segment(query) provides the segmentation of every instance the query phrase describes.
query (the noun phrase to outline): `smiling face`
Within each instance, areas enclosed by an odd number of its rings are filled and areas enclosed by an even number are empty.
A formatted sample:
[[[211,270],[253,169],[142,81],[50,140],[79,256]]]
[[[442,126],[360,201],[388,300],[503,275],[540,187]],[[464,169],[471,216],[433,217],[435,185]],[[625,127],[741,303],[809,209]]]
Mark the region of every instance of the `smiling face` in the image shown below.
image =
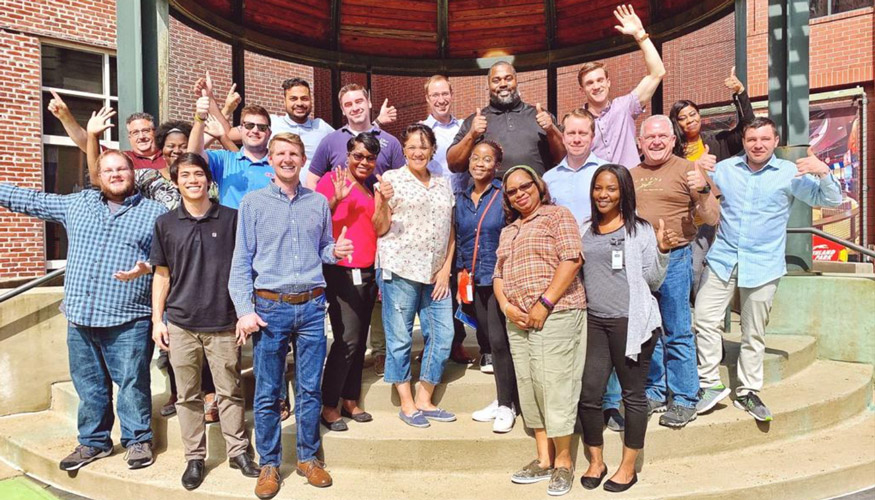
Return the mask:
[[[348,122],[352,126],[362,126],[369,124],[371,115],[371,103],[362,90],[353,90],[345,93],[341,98],[340,101],[342,111]]]
[[[426,135],[420,132],[415,132],[408,136],[403,146],[404,155],[407,161],[407,166],[414,170],[421,171],[426,170],[427,166],[433,155],[434,151],[434,145],[430,144]]]
[[[241,117],[241,122],[240,129],[242,136],[242,142],[245,147],[250,150],[262,150],[267,144],[271,136],[270,127],[270,119],[259,114],[246,114]],[[260,124],[262,128],[267,128],[263,131],[258,129]],[[253,125],[248,130],[249,124]]]
[[[353,150],[349,152],[347,157],[349,172],[358,182],[362,183],[374,172],[376,165],[377,155],[368,151],[364,144],[356,141]]]
[[[519,212],[523,218],[533,213],[541,205],[540,194],[536,182],[526,170],[516,170],[510,174],[505,183],[505,192],[513,208]]]
[[[134,173],[132,168],[128,161],[120,153],[104,155],[99,161],[98,170],[101,183],[101,190],[107,199],[118,202],[122,201],[134,191]]]
[[[146,119],[138,119],[132,121],[126,125],[130,143],[133,150],[142,155],[150,155],[154,153],[156,149],[155,140],[155,131],[154,124],[150,121]]]
[[[574,159],[584,159],[588,157],[591,151],[591,147],[593,138],[592,123],[590,119],[570,115],[565,120],[563,126],[563,140],[568,156]]]
[[[303,85],[296,85],[285,91],[285,98],[284,102],[286,111],[289,117],[297,123],[305,123],[309,117],[312,109],[312,101],[310,89]]]
[[[751,168],[758,169],[767,164],[771,158],[779,142],[779,137],[771,125],[767,125],[757,128],[748,128],[744,133],[744,143],[743,147],[748,158],[748,163]]]
[[[304,151],[299,145],[279,140],[274,140],[270,149],[268,159],[269,164],[273,167],[276,179],[278,182],[290,187],[296,186],[299,181],[299,176],[302,168],[306,161],[306,157]]]
[[[444,122],[450,119],[451,115],[451,108],[453,96],[449,83],[445,80],[436,80],[428,85],[426,98],[428,103],[430,114],[439,121]]]
[[[183,132],[172,132],[167,135],[164,141],[164,145],[162,153],[167,165],[171,164],[186,151],[188,141],[188,137]]]
[[[638,140],[639,146],[643,153],[645,159],[645,163],[651,165],[660,165],[670,158],[676,139],[673,132],[671,124],[666,120],[659,120],[649,119],[645,121],[641,135]]]
[[[209,185],[208,179],[202,167],[194,164],[182,164],[177,166],[177,185],[182,198],[190,202],[198,202],[208,197]]]
[[[475,182],[484,182],[489,183],[494,179],[497,166],[494,149],[489,144],[481,143],[474,147],[469,158],[469,172]]]
[[[586,73],[583,77],[583,82],[582,89],[585,98],[590,104],[599,106],[607,101],[610,89],[611,83],[603,68],[598,68]]]
[[[505,106],[510,105],[519,100],[519,95],[517,85],[516,73],[512,66],[505,64],[501,64],[492,68],[488,76],[488,81],[491,103]]]
[[[697,110],[692,106],[686,106],[680,110],[677,116],[677,121],[680,128],[687,140],[697,140],[700,133],[701,119]]]
[[[593,186],[592,197],[596,201],[596,206],[599,212],[604,215],[613,213],[618,210],[621,198],[619,181],[614,173],[607,171],[603,171],[595,178]]]

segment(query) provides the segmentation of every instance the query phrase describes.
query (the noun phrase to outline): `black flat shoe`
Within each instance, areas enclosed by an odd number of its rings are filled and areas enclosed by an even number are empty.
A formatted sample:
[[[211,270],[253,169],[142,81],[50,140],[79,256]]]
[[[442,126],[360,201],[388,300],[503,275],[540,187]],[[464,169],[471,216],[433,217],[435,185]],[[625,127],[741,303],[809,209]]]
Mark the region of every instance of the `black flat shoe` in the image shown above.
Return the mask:
[[[193,490],[197,488],[202,484],[204,477],[204,472],[205,468],[204,464],[204,460],[195,459],[189,461],[182,477],[181,482],[183,486],[186,490]]]
[[[341,416],[352,419],[356,422],[361,423],[371,422],[373,419],[372,415],[367,412],[363,411],[357,414],[352,414],[345,409],[343,407],[341,410]]]
[[[637,473],[635,473],[632,479],[629,483],[619,483],[609,480],[605,482],[604,487],[605,491],[617,493],[626,491],[634,485],[637,481]]]
[[[231,469],[241,470],[242,474],[246,477],[257,478],[260,474],[260,469],[246,452],[236,456],[229,459],[229,465]]]
[[[348,426],[342,419],[332,422],[327,421],[324,417],[320,415],[320,420],[323,426],[332,431],[339,432],[348,431]]]
[[[606,465],[604,470],[599,477],[591,477],[581,476],[580,482],[583,487],[588,490],[592,490],[597,488],[601,483],[604,478],[608,472]]]

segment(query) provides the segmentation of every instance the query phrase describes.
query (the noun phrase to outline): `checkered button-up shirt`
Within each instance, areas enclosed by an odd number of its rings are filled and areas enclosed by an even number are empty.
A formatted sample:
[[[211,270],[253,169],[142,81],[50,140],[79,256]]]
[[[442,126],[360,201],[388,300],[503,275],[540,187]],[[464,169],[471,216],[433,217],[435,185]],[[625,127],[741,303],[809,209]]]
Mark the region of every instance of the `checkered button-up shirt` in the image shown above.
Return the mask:
[[[63,224],[68,236],[69,244],[64,291],[65,295],[63,305],[67,320],[78,325],[96,327],[116,326],[151,314],[151,275],[138,278],[129,282],[123,282],[112,277],[115,272],[133,268],[137,261],[147,261],[150,253],[155,220],[167,210],[164,206],[154,201],[145,199],[138,193],[127,198],[116,212],[112,214],[102,193],[96,190],[84,190],[78,193],[67,195],[50,194],[0,183],[0,205],[12,211]]]
[[[582,257],[582,247],[580,234],[575,218],[567,208],[554,205],[544,205],[526,222],[520,218],[504,228],[500,237],[494,278],[503,280],[503,290],[510,303],[524,311],[529,311],[550,284],[560,263],[564,261]],[[584,287],[578,274],[555,305],[554,311],[586,308]]]

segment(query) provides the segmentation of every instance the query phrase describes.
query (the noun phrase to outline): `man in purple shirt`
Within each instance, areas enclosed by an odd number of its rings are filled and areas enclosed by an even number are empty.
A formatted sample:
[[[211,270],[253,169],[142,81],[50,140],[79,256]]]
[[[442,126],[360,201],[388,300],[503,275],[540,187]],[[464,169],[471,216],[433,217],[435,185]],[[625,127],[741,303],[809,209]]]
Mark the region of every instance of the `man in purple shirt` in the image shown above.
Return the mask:
[[[594,154],[610,163],[620,164],[629,168],[637,166],[640,162],[636,141],[635,119],[644,112],[645,108],[665,75],[665,69],[658,52],[631,5],[627,6],[621,5],[613,12],[620,24],[616,29],[622,34],[634,37],[644,56],[646,69],[648,73],[630,93],[612,100],[608,99],[611,83],[604,63],[600,62],[585,63],[578,72],[578,81],[585,98],[584,107],[596,117],[596,128],[592,148]]]
[[[347,159],[347,144],[349,139],[363,132],[372,132],[380,142],[381,148],[374,173],[369,180],[370,184],[376,181],[375,175],[403,166],[405,162],[400,142],[392,135],[382,130],[371,121],[371,104],[368,92],[365,88],[352,82],[341,88],[338,97],[342,111],[347,121],[347,124],[324,137],[317,148],[311,161],[305,186],[314,190],[318,181],[325,173],[338,166],[345,166]]]

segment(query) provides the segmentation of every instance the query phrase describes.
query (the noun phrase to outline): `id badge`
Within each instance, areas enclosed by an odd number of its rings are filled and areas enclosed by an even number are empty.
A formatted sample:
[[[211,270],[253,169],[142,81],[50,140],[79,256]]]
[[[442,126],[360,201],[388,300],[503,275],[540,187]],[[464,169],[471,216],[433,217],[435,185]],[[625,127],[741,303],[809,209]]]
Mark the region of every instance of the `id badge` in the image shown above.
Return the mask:
[[[466,287],[466,295],[472,302],[474,298],[473,290],[473,286],[469,283]]]
[[[355,269],[352,269],[352,277],[353,283],[356,287],[363,284],[361,270],[357,268],[353,268]]]
[[[612,250],[612,254],[611,265],[612,270],[619,270],[623,268],[623,250]]]

